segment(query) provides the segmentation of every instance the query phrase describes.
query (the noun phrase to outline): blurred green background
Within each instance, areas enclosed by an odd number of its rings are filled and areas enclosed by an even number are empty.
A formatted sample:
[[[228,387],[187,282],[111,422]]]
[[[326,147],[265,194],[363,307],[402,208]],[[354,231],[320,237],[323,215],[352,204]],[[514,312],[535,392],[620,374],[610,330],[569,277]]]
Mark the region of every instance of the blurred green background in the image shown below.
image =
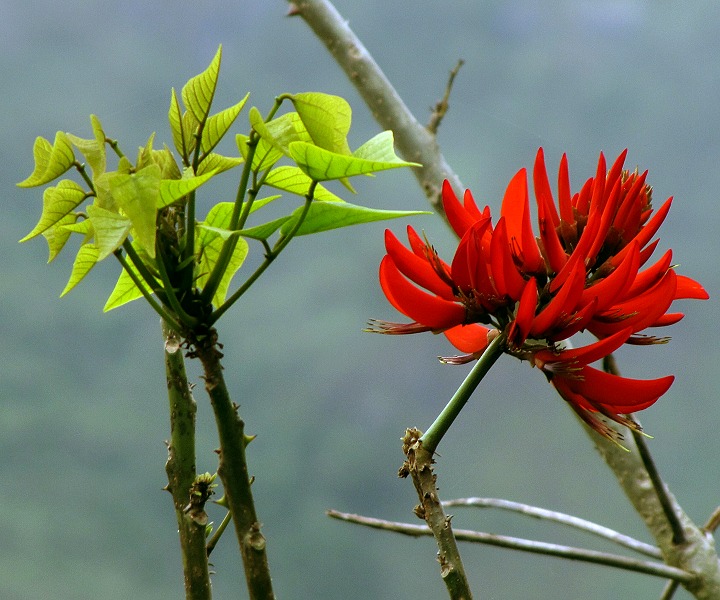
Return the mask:
[[[379,129],[341,72],[301,20],[287,18],[285,1],[122,2],[30,0],[4,4],[0,53],[2,124],[2,339],[4,344],[0,405],[0,597],[6,600],[59,599],[142,600],[183,597],[172,501],[163,488],[168,423],[159,321],[140,301],[105,315],[101,311],[119,270],[108,260],[66,298],[57,299],[69,275],[70,255],[47,267],[44,241],[17,245],[38,219],[42,192],[13,186],[32,171],[32,143],[37,134],[52,139],[58,129],[89,137],[92,112],[130,154],[156,130],[158,143],[171,141],[167,125],[169,91],[206,67],[220,42],[225,48],[216,108],[229,106],[250,90],[252,103],[266,113],[276,93],[314,90],[343,95],[354,107],[350,146],[356,147]],[[684,273],[701,280],[712,296],[709,302],[683,304],[687,318],[672,329],[670,345],[620,351],[622,372],[639,378],[674,373],[679,377],[667,395],[641,415],[659,468],[686,511],[701,524],[719,502],[717,364],[720,149],[720,6],[710,0],[687,3],[642,0],[531,2],[337,1],[337,5],[420,120],[425,122],[458,58],[465,58],[439,138],[444,154],[477,199],[497,213],[505,186],[518,168],[531,165],[538,146],[543,145],[551,172],[567,151],[574,188],[593,174],[600,149],[611,159],[628,146],[628,167],[649,168],[656,201],[677,198],[661,233],[661,249],[672,247]],[[270,561],[279,598],[413,599],[445,597],[432,542],[373,532],[327,519],[326,508],[413,522],[414,491],[410,482],[396,478],[405,426],[427,427],[468,369],[440,365],[434,357],[450,351],[444,340],[430,335],[392,338],[361,333],[367,318],[398,319],[376,284],[384,224],[375,224],[297,240],[220,326],[228,381],[251,433],[259,434],[248,451],[258,508],[268,540]],[[490,374],[440,448],[439,483],[443,498],[477,495],[508,498],[576,514],[651,541],[574,417],[537,371],[506,356]],[[464,559],[482,599],[657,599],[664,582],[645,576],[464,544]],[[497,513],[456,510],[455,526],[613,550],[585,536]],[[357,203],[386,208],[426,208],[425,199],[408,171],[395,171],[357,182]],[[214,553],[216,599],[246,597],[234,541],[229,535]],[[215,470],[215,434],[204,392],[199,385],[200,470]],[[412,218],[448,259],[454,243],[439,217]],[[233,199],[237,173],[230,172],[201,194],[200,214],[217,200]]]

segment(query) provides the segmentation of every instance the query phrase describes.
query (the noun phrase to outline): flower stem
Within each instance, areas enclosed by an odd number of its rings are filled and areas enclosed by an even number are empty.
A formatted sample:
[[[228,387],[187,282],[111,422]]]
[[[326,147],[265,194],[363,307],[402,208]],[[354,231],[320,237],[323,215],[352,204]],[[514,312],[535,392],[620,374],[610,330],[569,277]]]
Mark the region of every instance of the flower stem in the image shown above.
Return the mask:
[[[425,449],[433,454],[439,443],[488,371],[504,351],[506,338],[504,334],[500,334],[490,343],[460,387],[434,422],[422,436],[421,441]]]
[[[166,468],[168,479],[167,489],[172,495],[175,509],[182,556],[186,597],[187,600],[211,600],[211,589],[206,548],[206,526],[196,513],[191,514],[185,508],[190,500],[190,490],[195,480],[196,474],[195,433],[196,404],[189,389],[185,368],[183,354],[175,342],[175,334],[171,326],[163,320],[162,327],[165,344],[165,361],[170,413],[170,438]]]

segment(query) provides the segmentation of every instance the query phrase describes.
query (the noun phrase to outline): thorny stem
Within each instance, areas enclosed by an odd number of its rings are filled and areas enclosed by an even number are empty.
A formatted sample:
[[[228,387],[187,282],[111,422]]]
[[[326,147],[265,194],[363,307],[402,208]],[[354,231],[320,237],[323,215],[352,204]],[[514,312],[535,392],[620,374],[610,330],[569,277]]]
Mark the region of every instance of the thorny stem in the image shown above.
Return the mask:
[[[195,424],[197,406],[190,390],[185,369],[183,354],[179,347],[179,342],[174,331],[167,323],[162,322],[163,338],[165,342],[165,361],[170,413],[170,440],[168,444],[168,459],[165,467],[168,478],[167,490],[172,494],[178,527],[183,566],[186,600],[209,600],[211,596],[211,588],[205,542],[207,517],[204,511],[188,511],[190,492],[196,477]]]
[[[407,430],[403,439],[403,451],[407,457],[398,473],[401,478],[411,475],[420,503],[415,509],[415,515],[425,520],[435,539],[439,550],[438,559],[440,563],[441,575],[449,594],[451,600],[472,600],[472,594],[451,524],[451,518],[445,515],[440,501],[436,484],[436,476],[433,471],[433,451],[425,447],[419,430],[411,428]]]
[[[222,481],[228,508],[232,516],[244,566],[250,600],[275,600],[266,553],[266,541],[261,531],[261,526],[256,514],[253,498],[245,451],[249,439],[244,432],[244,423],[238,413],[238,406],[232,402],[224,378],[221,362],[222,355],[218,348],[217,335],[212,328],[200,340],[192,340],[195,354],[201,361],[204,372],[205,387],[213,409],[220,442],[218,474]]]

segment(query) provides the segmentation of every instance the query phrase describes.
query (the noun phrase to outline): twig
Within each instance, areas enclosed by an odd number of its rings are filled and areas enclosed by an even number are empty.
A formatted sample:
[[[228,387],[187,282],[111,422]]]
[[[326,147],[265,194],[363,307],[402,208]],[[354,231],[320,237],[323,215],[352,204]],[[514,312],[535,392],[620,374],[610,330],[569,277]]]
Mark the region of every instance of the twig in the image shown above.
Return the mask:
[[[356,88],[371,111],[373,116],[383,129],[393,130],[398,153],[406,160],[419,163],[424,166],[412,169],[420,185],[435,210],[444,217],[440,193],[443,180],[448,179],[457,193],[464,190],[460,180],[447,163],[440,151],[433,133],[416,119],[370,54],[333,5],[326,0],[291,0],[288,15],[300,16],[324,44]]]
[[[462,529],[455,529],[454,533],[457,540],[472,542],[556,557],[603,565],[679,581],[686,584],[694,581],[695,576],[691,573],[660,563],[639,560],[612,554],[507,536],[503,536]],[[332,518],[373,528],[395,532],[414,537],[434,535],[427,526],[390,521],[341,512],[330,509],[327,513]]]
[[[555,511],[503,499],[471,497],[446,501],[442,503],[445,508],[462,506],[484,508],[495,508],[519,513],[524,515],[565,525],[593,534],[627,548],[654,558],[662,559],[662,554],[658,548],[606,527],[578,517]]]
[[[434,108],[429,122],[427,128],[433,135],[437,135],[438,130],[441,123],[449,108],[449,97],[456,77],[460,69],[464,63],[464,59],[459,59],[455,67],[451,70],[443,97],[440,101],[437,102]]]

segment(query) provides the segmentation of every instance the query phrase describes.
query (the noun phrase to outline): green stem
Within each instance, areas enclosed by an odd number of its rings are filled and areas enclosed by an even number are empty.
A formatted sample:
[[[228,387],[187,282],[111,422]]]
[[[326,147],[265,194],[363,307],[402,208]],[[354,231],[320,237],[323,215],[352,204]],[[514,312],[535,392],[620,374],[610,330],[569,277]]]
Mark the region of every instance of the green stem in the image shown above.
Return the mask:
[[[220,442],[218,474],[223,484],[228,508],[231,513],[242,557],[250,600],[275,600],[266,553],[266,543],[255,510],[245,452],[248,440],[244,432],[244,424],[237,411],[237,405],[232,402],[225,382],[221,362],[222,355],[217,347],[217,333],[211,329],[207,336],[195,344],[195,351],[203,366],[205,385],[214,413]]]
[[[271,251],[267,252],[263,261],[252,274],[211,316],[209,320],[209,324],[214,324],[255,282],[289,243],[299,230],[308,213],[314,197],[314,192],[318,182],[313,181],[308,191],[303,209],[292,229],[288,234],[280,238]]]
[[[206,548],[206,526],[196,513],[191,513],[186,510],[190,499],[190,491],[196,476],[195,425],[197,407],[188,384],[182,350],[173,342],[176,335],[171,327],[163,320],[162,327],[165,344],[165,360],[168,391],[170,420],[170,441],[168,445],[168,459],[165,467],[168,478],[168,490],[172,494],[178,527],[183,566],[186,600],[211,600],[211,589]]]
[[[213,534],[211,538],[207,543],[206,548],[206,552],[208,557],[211,555],[217,543],[229,524],[232,518],[232,513],[227,512],[222,521]]]
[[[423,446],[428,452],[433,453],[442,439],[485,375],[504,351],[506,338],[504,334],[499,334],[487,347],[457,391],[434,422],[422,436],[421,441]]]

